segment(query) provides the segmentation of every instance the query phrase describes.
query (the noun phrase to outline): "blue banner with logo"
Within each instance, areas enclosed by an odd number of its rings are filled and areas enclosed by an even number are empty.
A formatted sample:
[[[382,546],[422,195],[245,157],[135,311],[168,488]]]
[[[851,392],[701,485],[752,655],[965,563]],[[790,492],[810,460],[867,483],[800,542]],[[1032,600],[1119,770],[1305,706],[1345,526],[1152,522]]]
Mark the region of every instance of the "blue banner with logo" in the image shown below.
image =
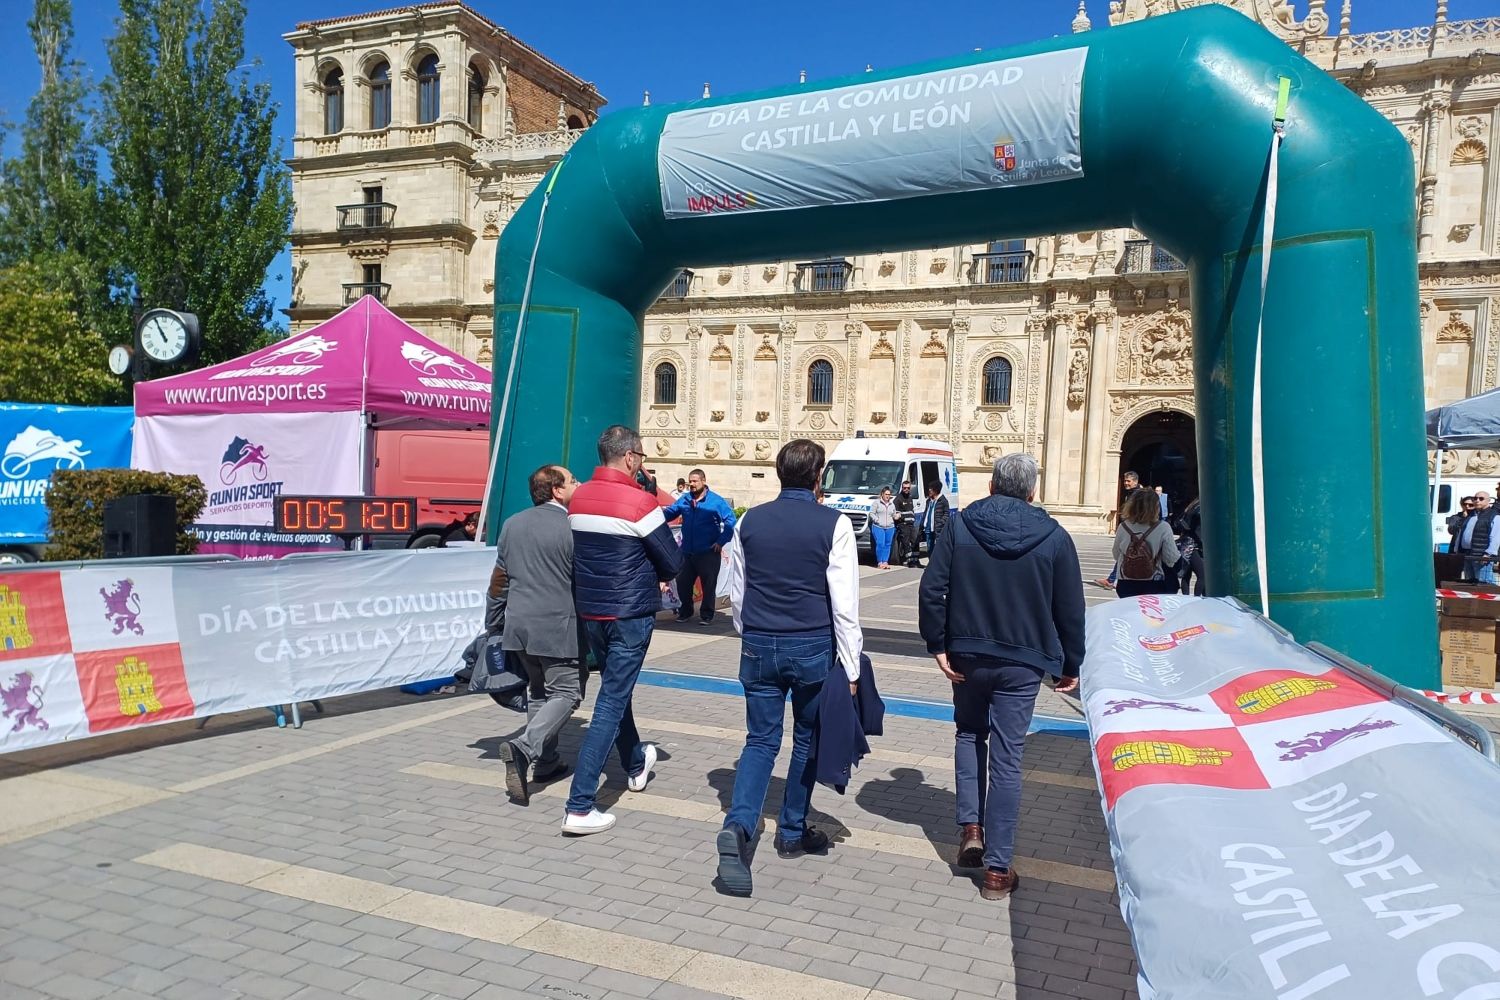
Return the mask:
[[[0,403],[0,444],[5,449],[0,457],[0,540],[41,543],[47,539],[48,523],[45,501],[53,472],[59,469],[129,468],[134,414],[131,407],[76,407],[44,404]]]

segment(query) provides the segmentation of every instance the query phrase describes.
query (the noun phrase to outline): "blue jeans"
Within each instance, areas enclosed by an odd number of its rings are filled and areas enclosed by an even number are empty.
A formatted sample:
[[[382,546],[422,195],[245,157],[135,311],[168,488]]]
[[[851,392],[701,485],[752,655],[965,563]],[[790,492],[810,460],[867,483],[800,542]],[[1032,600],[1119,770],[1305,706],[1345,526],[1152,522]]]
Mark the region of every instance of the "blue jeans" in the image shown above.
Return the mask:
[[[742,638],[740,680],[746,696],[747,740],[737,768],[731,806],[724,827],[737,826],[749,837],[756,833],[775,761],[782,744],[784,705],[790,694],[793,714],[793,739],[783,802],[778,821],[778,834],[782,839],[797,841],[803,836],[817,769],[810,762],[810,748],[823,683],[833,666],[833,636],[798,637],[745,633]]]
[[[952,655],[949,663],[967,679],[953,685],[958,825],[983,823],[985,838],[984,862],[987,868],[1008,869],[1012,861],[1020,806],[1022,754],[1042,676],[1040,670],[998,659]]]
[[[876,561],[881,564],[888,563],[896,530],[894,526],[888,527],[883,527],[872,525],[871,531]]]
[[[591,721],[577,756],[574,775],[566,808],[568,812],[585,814],[594,808],[598,783],[612,742],[628,776],[637,776],[644,767],[644,750],[633,718],[631,699],[649,645],[655,622],[654,615],[639,618],[585,622],[586,635],[596,663],[601,665],[600,685]]]

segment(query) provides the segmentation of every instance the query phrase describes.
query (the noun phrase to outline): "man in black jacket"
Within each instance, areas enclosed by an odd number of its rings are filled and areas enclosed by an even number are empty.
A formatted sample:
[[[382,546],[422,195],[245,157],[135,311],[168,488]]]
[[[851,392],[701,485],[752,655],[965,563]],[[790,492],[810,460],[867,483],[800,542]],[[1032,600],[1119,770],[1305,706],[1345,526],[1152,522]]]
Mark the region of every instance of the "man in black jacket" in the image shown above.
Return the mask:
[[[949,516],[949,505],[946,497],[942,495],[942,485],[937,481],[930,481],[926,489],[926,505],[922,518],[922,526],[927,546],[929,558],[934,548],[936,540],[946,529]]]
[[[943,673],[953,684],[956,731],[957,821],[962,831],[958,865],[985,869],[980,895],[987,899],[1004,899],[1020,881],[1011,867],[1020,803],[1022,749],[1043,674],[1060,676],[1057,691],[1075,691],[1084,650],[1084,599],[1079,561],[1072,539],[1046,511],[1032,505],[1039,467],[1033,456],[1017,452],[995,462],[989,497],[966,507],[938,537],[920,586],[919,621],[921,634]],[[988,758],[988,781],[980,771]]]
[[[914,510],[914,501],[909,480],[903,480],[900,492],[896,495],[894,503],[897,525],[897,550],[894,554],[896,562],[903,562],[909,568],[919,568],[921,564],[918,559],[920,545],[917,539],[916,520]]]

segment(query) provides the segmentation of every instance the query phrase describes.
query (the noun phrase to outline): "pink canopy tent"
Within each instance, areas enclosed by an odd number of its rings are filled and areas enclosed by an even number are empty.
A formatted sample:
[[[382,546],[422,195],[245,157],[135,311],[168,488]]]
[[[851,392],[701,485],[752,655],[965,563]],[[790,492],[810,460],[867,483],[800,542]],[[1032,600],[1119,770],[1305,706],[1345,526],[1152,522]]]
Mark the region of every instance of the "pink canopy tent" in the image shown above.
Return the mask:
[[[368,414],[372,424],[426,422],[440,426],[489,424],[491,374],[488,369],[454,355],[401,320],[373,296],[366,296],[317,327],[240,358],[175,376],[138,384],[134,392],[137,417],[193,414],[355,412]]]
[[[368,295],[319,326],[243,357],[176,376],[135,385],[136,430],[131,464],[134,468],[198,475],[210,494],[198,526],[201,550],[258,558],[341,544],[337,540],[283,536],[272,531],[272,499],[279,494],[365,494],[372,480],[371,435],[380,428],[488,428],[490,416],[490,370],[454,354],[402,321],[376,299]]]

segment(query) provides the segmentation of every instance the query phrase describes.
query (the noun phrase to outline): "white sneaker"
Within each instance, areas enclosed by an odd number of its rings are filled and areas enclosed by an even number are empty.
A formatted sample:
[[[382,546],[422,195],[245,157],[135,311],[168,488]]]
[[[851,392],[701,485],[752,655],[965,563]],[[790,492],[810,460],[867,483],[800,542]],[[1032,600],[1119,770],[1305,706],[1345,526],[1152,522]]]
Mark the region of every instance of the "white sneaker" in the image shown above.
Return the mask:
[[[587,815],[566,814],[562,829],[563,833],[576,836],[583,836],[607,831],[614,826],[616,819],[612,814],[602,813],[593,808]]]
[[[640,773],[627,779],[627,787],[634,792],[644,791],[650,781],[652,769],[657,761],[657,750],[654,744],[644,744],[644,766]]]

